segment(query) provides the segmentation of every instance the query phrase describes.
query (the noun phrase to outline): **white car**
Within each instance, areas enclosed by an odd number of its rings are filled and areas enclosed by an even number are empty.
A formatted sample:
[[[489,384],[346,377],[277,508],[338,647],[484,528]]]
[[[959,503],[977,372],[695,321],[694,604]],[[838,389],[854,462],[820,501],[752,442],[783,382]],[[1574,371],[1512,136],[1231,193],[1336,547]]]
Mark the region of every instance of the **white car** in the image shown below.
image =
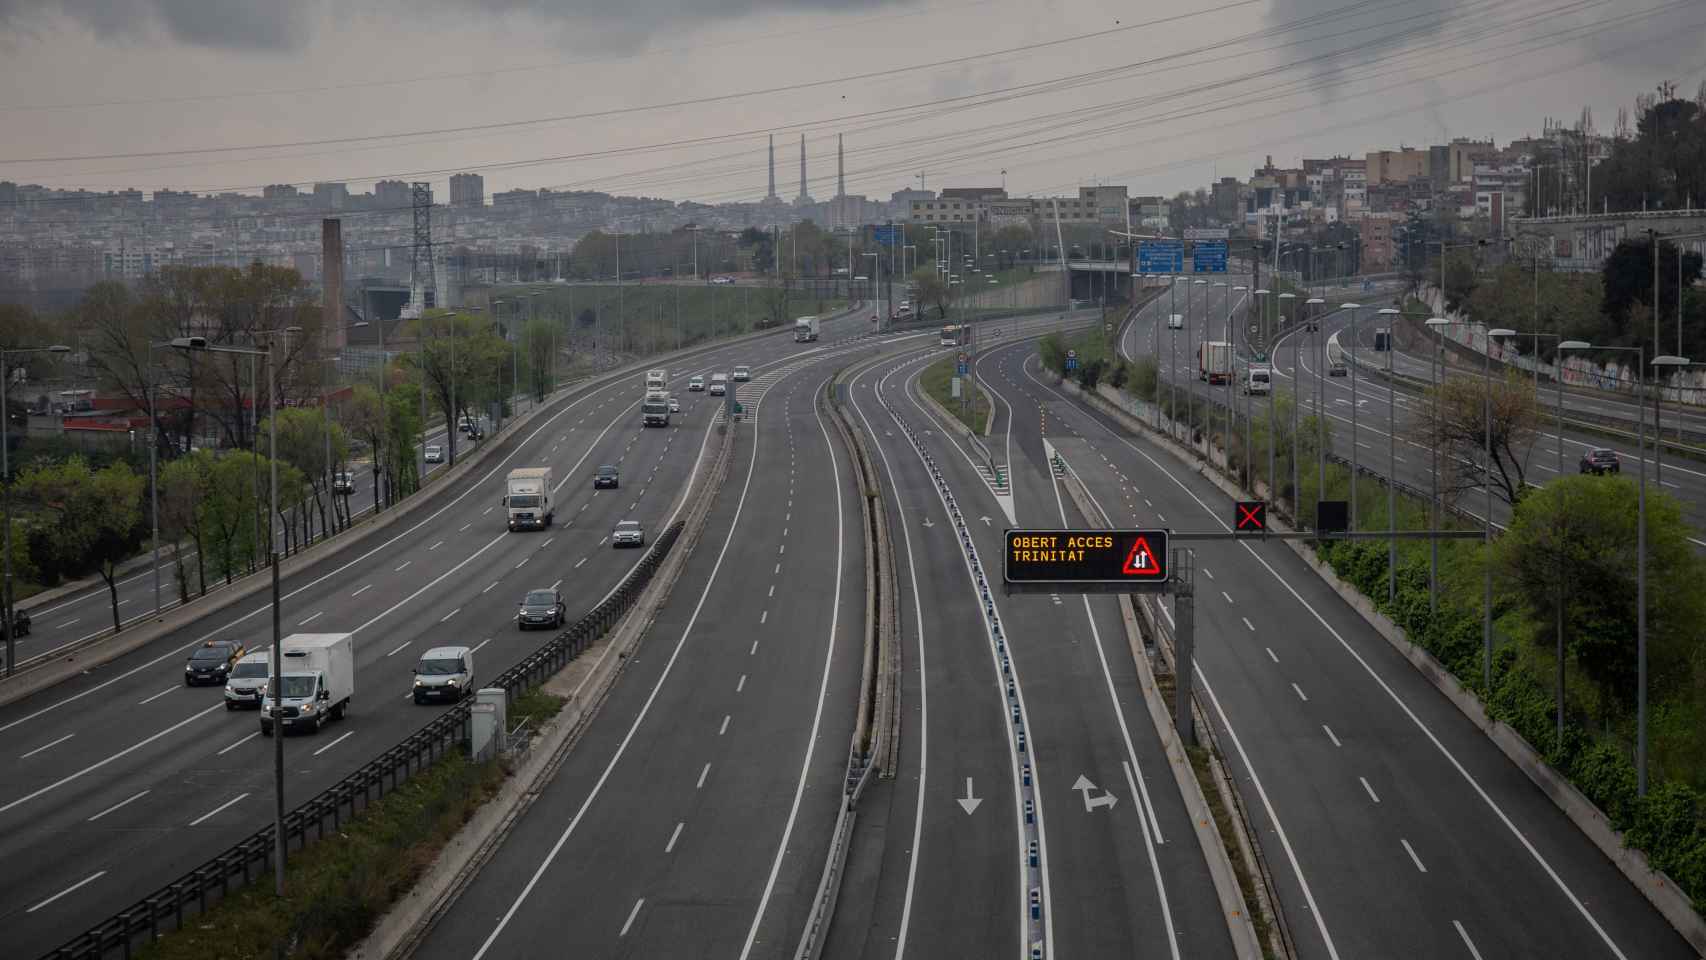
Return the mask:
[[[694,376],[689,380],[688,389],[691,392],[703,392],[705,389],[705,382],[703,376]]]
[[[668,406],[669,412],[673,414],[681,412],[681,405],[679,400],[671,395],[668,400]]]
[[[611,535],[611,543],[613,547],[633,546],[639,547],[644,545],[644,532],[638,521],[630,520],[622,520],[616,525]]]
[[[442,463],[444,460],[444,452],[442,447],[438,445],[428,445],[425,449],[424,458],[426,463]]]
[[[735,282],[732,277],[724,276],[719,276],[710,281],[714,284],[722,285],[731,284]]]
[[[743,365],[734,367],[732,378],[735,382],[746,382],[750,381],[750,367]]]

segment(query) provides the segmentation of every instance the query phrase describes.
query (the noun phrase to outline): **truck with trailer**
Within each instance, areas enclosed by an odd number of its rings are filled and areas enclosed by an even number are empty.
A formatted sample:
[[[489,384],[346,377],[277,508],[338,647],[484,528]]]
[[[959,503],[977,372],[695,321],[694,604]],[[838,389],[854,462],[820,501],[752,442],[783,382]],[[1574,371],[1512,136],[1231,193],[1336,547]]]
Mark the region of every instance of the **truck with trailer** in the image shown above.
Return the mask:
[[[1204,380],[1214,385],[1228,382],[1232,373],[1232,348],[1230,343],[1222,341],[1206,341],[1198,345],[1197,354],[1199,380]]]
[[[326,723],[343,718],[353,697],[354,684],[353,639],[351,633],[305,633],[288,636],[280,643],[281,661],[277,704],[270,676],[264,693],[259,728],[263,735],[272,736],[275,723],[286,733],[301,730],[315,732]]]
[[[805,316],[796,319],[794,326],[794,339],[795,343],[814,342],[819,339],[819,318],[815,316]]]
[[[554,517],[554,476],[552,468],[547,466],[512,469],[506,480],[506,493],[502,502],[506,509],[508,529],[512,531],[523,529],[542,529],[551,525]]]

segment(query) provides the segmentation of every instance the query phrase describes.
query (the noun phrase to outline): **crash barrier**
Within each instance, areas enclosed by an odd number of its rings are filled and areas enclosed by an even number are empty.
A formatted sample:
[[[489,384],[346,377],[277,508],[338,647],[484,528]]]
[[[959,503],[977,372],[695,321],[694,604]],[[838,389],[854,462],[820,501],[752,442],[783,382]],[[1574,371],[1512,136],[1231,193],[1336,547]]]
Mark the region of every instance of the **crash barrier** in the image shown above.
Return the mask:
[[[114,955],[129,958],[142,940],[156,940],[162,932],[183,925],[187,912],[203,912],[233,889],[272,873],[275,842],[274,825],[268,825],[182,876],[81,933],[45,956],[51,960],[96,960]],[[285,814],[283,825],[287,843],[300,851],[310,842],[338,832],[342,823],[453,749],[461,749],[470,734],[471,700],[449,709],[347,777]],[[509,702],[555,673],[616,625],[639,597],[680,536],[686,522],[678,520],[668,526],[617,588],[569,627],[497,677],[488,686],[504,688]]]

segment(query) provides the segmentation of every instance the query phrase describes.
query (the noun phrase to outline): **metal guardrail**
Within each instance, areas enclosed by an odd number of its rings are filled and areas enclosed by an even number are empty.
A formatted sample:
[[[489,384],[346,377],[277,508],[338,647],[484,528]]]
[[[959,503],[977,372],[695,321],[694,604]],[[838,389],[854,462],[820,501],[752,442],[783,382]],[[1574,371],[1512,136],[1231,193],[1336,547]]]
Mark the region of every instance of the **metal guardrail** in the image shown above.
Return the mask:
[[[188,908],[205,913],[214,891],[222,898],[234,887],[271,874],[275,829],[270,824],[44,956],[53,960],[98,960],[114,953],[129,959],[139,939],[156,940],[166,926],[182,927]],[[288,844],[293,839],[299,852],[311,841],[325,838],[328,819],[335,834],[346,815],[351,819],[373,802],[376,789],[380,798],[450,750],[460,748],[470,733],[471,702],[463,701],[347,777],[287,813],[283,821]],[[658,536],[644,558],[605,599],[557,636],[496,677],[490,685],[505,688],[509,702],[558,671],[614,626],[632,606],[680,536],[686,522],[677,519]]]

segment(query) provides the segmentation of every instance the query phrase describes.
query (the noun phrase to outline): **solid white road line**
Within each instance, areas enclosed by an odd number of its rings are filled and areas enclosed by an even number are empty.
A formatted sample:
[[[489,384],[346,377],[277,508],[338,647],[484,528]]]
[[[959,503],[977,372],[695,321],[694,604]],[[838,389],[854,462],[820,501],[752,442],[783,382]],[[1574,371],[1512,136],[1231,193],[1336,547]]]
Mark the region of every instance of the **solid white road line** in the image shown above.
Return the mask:
[[[674,847],[684,827],[684,822],[678,822],[663,850],[667,854],[672,853]]]
[[[148,789],[144,789],[128,798],[113,805],[88,818],[86,822],[93,822],[152,792]]]
[[[345,733],[318,749],[314,751],[313,756],[318,756],[328,751],[352,735],[355,731],[352,730]]]
[[[75,732],[73,732],[41,746],[31,750],[24,754],[20,755],[19,760],[27,759],[50,748],[66,741],[75,736]]]
[[[106,870],[101,870],[57,893],[45,899],[26,909],[26,914],[33,913],[105,875]]]
[[[1415,851],[1406,839],[1400,838],[1401,843],[1412,860],[1418,871],[1424,874],[1428,872],[1426,868],[1420,860]]]
[[[711,763],[707,762],[702,769],[701,773],[696,784],[696,789],[702,789],[711,767]]]
[[[1333,743],[1335,747],[1342,747],[1342,744],[1331,729],[1323,723],[1322,728]]]
[[[222,755],[259,736],[259,731],[257,730],[248,735],[219,750],[216,755]]]
[[[1373,802],[1377,804],[1381,801],[1365,777],[1359,776],[1359,780]]]
[[[625,937],[632,925],[644,902],[644,898],[637,899],[618,935],[620,938]]]
[[[244,792],[190,822],[188,826],[193,827],[198,825],[230,807],[250,795],[250,792]]]
[[[140,706],[151,702],[173,692],[178,689],[178,685],[174,685],[158,693],[150,696],[142,701],[138,701]]]

